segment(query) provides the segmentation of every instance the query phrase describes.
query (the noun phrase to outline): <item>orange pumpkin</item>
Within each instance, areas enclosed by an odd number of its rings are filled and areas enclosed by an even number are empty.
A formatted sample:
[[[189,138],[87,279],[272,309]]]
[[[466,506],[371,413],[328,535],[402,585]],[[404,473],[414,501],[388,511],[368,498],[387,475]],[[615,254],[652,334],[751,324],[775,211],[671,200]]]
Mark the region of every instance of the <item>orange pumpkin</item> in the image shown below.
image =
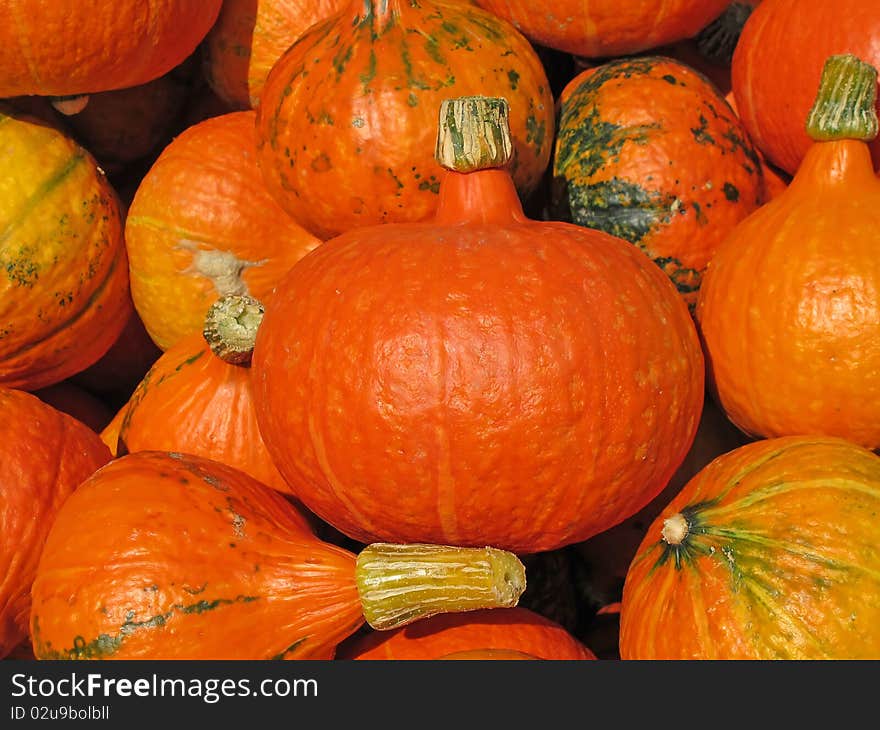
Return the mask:
[[[262,307],[255,301],[232,296],[222,299],[210,309],[206,318],[205,333],[198,332],[183,338],[157,360],[113,421],[101,436],[115,455],[148,450],[174,451],[197,455],[235,467],[274,489],[288,493],[290,489],[273,464],[260,435],[252,399],[251,369],[248,365],[257,325],[262,314]],[[248,341],[235,350],[231,344],[236,336]],[[211,342],[205,341],[210,331]]]
[[[118,458],[85,481],[58,512],[45,544],[32,588],[31,634],[37,659],[331,659],[337,644],[366,622],[378,629],[389,629],[441,612],[515,605],[526,581],[522,566],[514,555],[491,549],[466,550],[436,546],[375,545],[366,547],[357,555],[315,538],[304,519],[284,497],[231,467],[193,456],[160,452],[142,452]]]
[[[0,26],[0,98],[21,95],[62,95],[85,94],[140,85],[163,75],[190,55],[206,34],[218,16],[222,0],[116,0],[109,2],[70,0],[63,2],[46,2],[42,0],[16,0],[3,3],[4,22]]]
[[[667,277],[643,253],[619,238],[570,224],[527,220],[505,163],[511,153],[504,100],[456,99],[443,107],[438,157],[448,169],[441,183],[439,209],[430,223],[380,225],[348,232],[324,244],[296,263],[267,302],[252,361],[259,426],[274,462],[302,502],[323,519],[356,540],[422,541],[468,545],[491,544],[522,553],[550,550],[582,540],[623,520],[659,493],[686,454],[695,433],[703,398],[703,362],[695,329],[686,306]]]
[[[498,659],[515,658],[506,655],[513,653],[519,654],[518,659],[528,658],[551,660],[595,660],[595,654],[560,626],[545,618],[524,608],[482,611],[465,614],[449,614],[430,618],[391,632],[374,632],[347,641],[339,650],[338,659],[377,660],[425,660],[463,658],[492,658],[485,656],[472,656],[477,652],[501,653]],[[471,656],[454,656],[467,652]]]
[[[327,18],[344,8],[348,0],[225,0],[217,21],[205,39],[205,74],[209,84],[221,99],[238,109],[257,108],[267,76],[272,67],[290,46],[314,24]]]
[[[438,110],[443,99],[456,95],[481,94],[505,96],[512,104],[511,128],[516,150],[511,170],[519,191],[524,197],[537,187],[548,164],[555,125],[552,92],[541,61],[527,40],[504,20],[460,0],[349,0],[344,10],[310,29],[271,69],[258,110],[259,162],[270,192],[301,224],[323,238],[366,225],[427,220],[437,208],[441,169],[432,156]]]
[[[125,238],[130,262],[131,292],[135,307],[153,341],[164,350],[191,333],[200,331],[208,308],[220,295],[249,294],[259,298],[268,294],[283,274],[302,256],[321,242],[283,211],[265,189],[256,158],[253,110],[216,116],[187,129],[165,148],[139,185],[125,222]]]
[[[110,347],[132,313],[120,207],[116,195],[91,155],[68,135],[44,123],[0,105],[0,146],[4,154],[0,180],[0,268],[5,274],[0,281],[0,384],[30,390],[57,383],[95,363]]]
[[[783,193],[740,223],[719,249],[705,277],[696,309],[716,395],[729,418],[748,434],[765,437],[804,434],[833,434],[872,448],[880,448],[880,263],[875,253],[880,242],[880,182],[874,174],[867,142],[877,134],[877,118],[873,113],[877,71],[849,55],[831,59],[808,127],[815,141],[791,183]]]
[[[797,436],[753,442],[718,458],[692,479],[651,525],[626,577],[621,612],[620,649],[621,659],[880,659],[880,552],[876,543],[880,521],[876,507],[880,498],[880,456],[839,438]]]
[[[592,0],[586,3],[581,0],[476,0],[478,5],[509,21],[534,42],[583,57],[607,57],[628,55],[691,37],[722,13],[731,0]]]
[[[81,422],[44,403],[32,394],[0,387],[0,526],[0,657],[4,657],[15,649],[28,635],[31,586],[44,542],[59,508],[79,484],[112,458],[110,453],[94,432]]]

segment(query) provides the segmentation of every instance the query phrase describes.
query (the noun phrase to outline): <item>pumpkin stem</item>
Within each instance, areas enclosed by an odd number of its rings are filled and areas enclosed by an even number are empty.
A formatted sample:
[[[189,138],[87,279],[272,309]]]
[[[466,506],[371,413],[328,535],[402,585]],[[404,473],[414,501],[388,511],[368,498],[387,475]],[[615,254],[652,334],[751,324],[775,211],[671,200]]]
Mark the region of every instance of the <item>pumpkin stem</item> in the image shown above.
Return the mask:
[[[697,49],[704,58],[718,65],[729,65],[732,61],[734,52],[746,22],[754,9],[751,4],[739,2],[732,2],[720,16],[706,26],[696,37]]]
[[[831,141],[847,139],[870,141],[878,135],[878,120],[875,108],[877,89],[877,69],[851,54],[829,56],[824,66],[817,96],[807,120],[806,128],[809,135],[814,141]]]
[[[375,543],[364,548],[356,559],[356,581],[365,619],[372,628],[379,630],[392,629],[435,614],[501,607],[514,607],[526,586],[525,567],[513,553],[493,548],[468,548],[420,544],[406,545]]]
[[[504,167],[512,157],[512,145],[509,124],[509,106],[506,99],[477,96],[470,96],[444,100],[441,104],[439,115],[439,131],[435,154],[435,158],[442,167],[458,172],[467,173],[479,170]]]
[[[87,105],[90,97],[87,95],[78,95],[56,96],[50,98],[50,103],[57,111],[66,116],[71,116],[77,114],[83,110]]]
[[[249,364],[253,351],[257,332],[264,313],[263,305],[253,297],[246,295],[227,295],[216,301],[211,307],[206,315],[203,336],[215,355],[228,363],[242,365]]]
[[[681,544],[687,536],[689,532],[689,526],[685,517],[681,513],[677,513],[664,521],[661,533],[662,538],[667,544],[675,546]]]

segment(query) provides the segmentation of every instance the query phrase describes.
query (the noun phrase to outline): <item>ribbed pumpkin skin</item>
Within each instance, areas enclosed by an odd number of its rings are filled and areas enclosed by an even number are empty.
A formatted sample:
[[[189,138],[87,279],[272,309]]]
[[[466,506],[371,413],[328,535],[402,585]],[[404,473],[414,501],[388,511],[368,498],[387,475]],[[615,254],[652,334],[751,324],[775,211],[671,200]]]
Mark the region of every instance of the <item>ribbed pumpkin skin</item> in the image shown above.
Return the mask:
[[[650,527],[627,576],[622,603],[620,645],[622,659],[880,659],[880,563],[878,503],[880,499],[880,457],[839,438],[788,437],[750,443],[715,460],[688,483]],[[662,522],[677,513],[686,514],[693,527],[678,551],[661,540]]]
[[[200,333],[195,333],[181,340],[160,357],[143,379],[104,436],[114,454],[150,450],[176,451],[204,457],[237,468],[270,487],[286,492],[290,489],[273,464],[260,435],[252,400],[251,367],[229,364],[214,355]]]
[[[478,5],[510,21],[523,33],[532,40],[543,45],[584,57],[605,57],[631,54],[693,36],[723,11],[730,0],[592,0],[588,3],[578,0],[476,0]]]
[[[221,0],[116,0],[112,2],[81,0],[50,2],[43,0],[1,0],[0,15],[5,20],[0,27],[0,98],[21,95],[66,95],[98,92],[143,84],[167,72],[191,54],[215,21],[219,12]]]
[[[21,391],[0,387],[0,526],[0,657],[4,657],[27,637],[30,607],[30,591],[42,547],[58,509],[79,484],[111,459],[110,453],[95,433],[85,425],[45,404],[35,396]]]
[[[531,658],[550,660],[595,660],[595,654],[557,624],[527,609],[518,608],[485,610],[456,614],[445,614],[424,619],[406,627],[388,632],[374,632],[350,641],[341,646],[337,658],[364,660],[432,660],[441,659],[460,652],[504,650],[532,655]],[[501,655],[500,659],[512,658]]]
[[[5,231],[0,243],[0,296],[0,384],[30,390],[56,383],[94,363],[106,352],[123,328],[131,310],[121,214],[115,193],[89,153],[62,132],[0,106],[0,147],[5,152],[0,178],[0,230]]]
[[[348,4],[348,0],[225,0],[217,20],[205,40],[205,74],[209,84],[222,99],[240,109],[254,108],[258,106],[263,86],[271,68],[290,46],[314,24],[340,11]]]
[[[160,348],[166,349],[191,332],[201,331],[206,311],[220,295],[248,293],[259,298],[268,294],[280,277],[303,255],[321,242],[284,212],[266,190],[256,159],[253,111],[241,111],[209,119],[185,131],[168,145],[147,173],[136,192],[125,225],[126,245],[129,253],[132,298],[147,331]]]
[[[712,255],[731,229],[763,202],[764,188],[761,162],[741,124],[720,93],[704,77],[678,61],[661,57],[641,57],[614,61],[582,72],[567,85],[560,98],[560,117],[553,164],[553,204],[558,217],[619,236],[643,249],[667,274],[690,306],[694,307],[702,275]]]
[[[738,225],[717,252],[706,274],[696,310],[716,396],[730,419],[748,434],[766,437],[805,434],[840,436],[870,448],[880,448],[880,259],[876,256],[880,238],[880,183],[873,171],[867,144],[848,140],[814,144],[787,190]]]
[[[332,658],[335,646],[363,621],[354,578],[354,555],[316,539],[299,513],[280,495],[233,468],[188,455],[142,452],[117,459],[84,482],[59,513],[46,542],[34,584],[31,632],[37,659],[209,659]]]
[[[732,66],[732,84],[739,114],[752,139],[770,161],[790,174],[794,174],[812,143],[803,126],[816,95],[823,66],[828,56],[850,52],[875,67],[880,67],[880,17],[875,4],[861,0],[842,0],[832,3],[821,0],[765,0],[754,11],[747,21],[734,55]],[[875,168],[880,168],[880,139],[871,144]],[[880,112],[880,97],[876,106]]]
[[[440,0],[388,0],[383,13],[382,2],[355,0],[341,13],[311,29],[275,64],[266,82],[258,115],[259,162],[269,190],[301,224],[323,238],[370,224],[423,221],[436,210],[441,168],[433,157],[438,113],[442,99],[466,95],[503,96],[510,102],[510,126],[515,149],[513,177],[522,196],[536,188],[548,164],[555,127],[552,92],[541,62],[530,43],[506,22],[470,4]]]
[[[507,171],[496,169],[466,174],[448,173],[441,186],[441,205],[433,223],[377,225],[340,235],[305,256],[284,278],[267,304],[252,361],[260,431],[280,472],[308,508],[356,540],[498,546],[519,553],[549,550],[586,538],[626,518],[658,494],[686,454],[694,435],[703,399],[703,362],[692,319],[667,277],[636,248],[607,234],[563,223],[530,221],[525,217]]]

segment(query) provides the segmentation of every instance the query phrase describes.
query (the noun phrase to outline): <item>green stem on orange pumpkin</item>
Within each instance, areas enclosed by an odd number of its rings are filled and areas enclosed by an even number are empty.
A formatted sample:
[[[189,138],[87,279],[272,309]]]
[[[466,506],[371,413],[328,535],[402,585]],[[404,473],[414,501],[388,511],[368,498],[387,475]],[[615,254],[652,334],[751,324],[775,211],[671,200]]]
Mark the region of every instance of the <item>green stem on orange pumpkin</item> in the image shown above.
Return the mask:
[[[732,2],[720,16],[706,26],[696,37],[697,49],[704,58],[718,65],[728,65],[732,62],[732,58],[737,44],[746,22],[755,8],[748,3],[738,2]]]
[[[377,543],[366,546],[359,554],[356,563],[356,581],[365,619],[372,628],[380,630],[392,629],[435,614],[491,608],[515,607],[526,586],[525,567],[513,553],[493,548],[469,548],[419,544],[405,545]]]
[[[479,170],[504,167],[511,159],[513,151],[509,126],[509,107],[507,99],[478,96],[470,96],[444,100],[441,104],[439,115],[439,131],[435,154],[436,161],[444,168],[463,173]]]
[[[806,131],[814,141],[829,141],[849,139],[872,141],[878,134],[878,120],[875,108],[878,71],[871,65],[850,54],[830,56],[824,66],[816,100],[807,119]]]
[[[250,363],[258,329],[264,313],[263,305],[255,298],[245,295],[227,295],[216,301],[211,307],[206,315],[203,336],[215,355],[228,363],[243,365]]]

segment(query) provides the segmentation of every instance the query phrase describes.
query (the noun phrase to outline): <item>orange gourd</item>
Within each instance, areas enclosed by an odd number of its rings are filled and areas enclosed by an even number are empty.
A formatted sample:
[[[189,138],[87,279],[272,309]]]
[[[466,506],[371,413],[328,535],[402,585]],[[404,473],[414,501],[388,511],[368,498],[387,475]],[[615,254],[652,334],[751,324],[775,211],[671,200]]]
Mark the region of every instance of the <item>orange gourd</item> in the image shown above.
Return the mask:
[[[529,42],[506,21],[461,0],[349,0],[342,11],[311,28],[276,63],[267,78],[258,112],[259,162],[269,189],[283,207],[312,232],[323,238],[366,225],[427,220],[436,211],[441,170],[431,153],[436,136],[436,118],[442,99],[457,95],[480,94],[505,96],[512,104],[511,128],[516,151],[510,168],[520,194],[526,196],[537,187],[548,164],[555,125],[552,92],[541,61]]]
[[[448,169],[441,183],[438,213],[430,223],[388,224],[351,231],[320,246],[297,263],[268,299],[252,362],[259,427],[276,466],[306,507],[356,540],[421,541],[468,545],[491,544],[521,553],[549,550],[586,538],[623,520],[659,493],[686,454],[695,433],[703,398],[703,362],[693,322],[670,280],[641,252],[621,239],[566,223],[526,219],[505,162],[511,151],[504,100],[457,99],[443,106],[437,156]]]
[[[752,442],[718,458],[694,477],[651,524],[626,577],[621,611],[620,656],[625,659],[880,659],[880,556],[876,539],[880,525],[877,508],[880,497],[880,457],[863,448],[837,438],[796,436]]]
[[[473,550],[435,546],[373,545],[356,555],[317,539],[300,513],[285,498],[236,469],[199,457],[166,452],[141,452],[120,457],[87,479],[58,512],[43,549],[32,591],[31,634],[37,659],[330,659],[337,644],[365,623],[382,631],[444,611],[463,611],[515,605],[526,581],[521,563],[511,554],[488,548]]]
[[[804,434],[823,434],[843,437],[871,448],[880,448],[880,264],[875,253],[880,241],[880,182],[874,174],[867,142],[878,133],[874,107],[876,70],[851,56],[831,58],[808,125],[814,142],[788,189],[737,225],[713,259],[703,283],[696,310],[716,396],[729,418],[748,434],[765,437]]]
[[[222,0],[115,0],[111,2],[95,2],[91,0],[67,0],[63,2],[46,2],[42,0],[4,0],[2,7],[3,22],[0,26],[0,97],[23,95],[64,95],[87,94],[143,84],[166,73],[189,56],[204,37],[218,16]]]
[[[499,659],[592,660],[597,659],[590,650],[556,623],[524,608],[482,611],[465,614],[436,616],[390,632],[375,632],[349,640],[340,647],[338,658],[364,660],[424,660],[465,658],[478,659],[495,658]],[[489,656],[474,656],[478,653],[489,653]],[[510,653],[520,654],[511,658]]]
[[[96,434],[84,424],[44,403],[30,393],[0,387],[0,526],[0,659],[9,654],[27,637],[31,597],[31,586],[44,542],[60,506],[87,477],[110,460],[111,456]]]
[[[188,334],[200,331],[206,312],[219,295],[248,294],[260,298],[269,293],[280,277],[302,256],[321,242],[282,210],[266,190],[257,162],[253,111],[242,111],[211,118],[187,129],[165,148],[138,186],[125,223],[125,239],[130,262],[131,292],[135,307],[152,339],[163,351]]]

